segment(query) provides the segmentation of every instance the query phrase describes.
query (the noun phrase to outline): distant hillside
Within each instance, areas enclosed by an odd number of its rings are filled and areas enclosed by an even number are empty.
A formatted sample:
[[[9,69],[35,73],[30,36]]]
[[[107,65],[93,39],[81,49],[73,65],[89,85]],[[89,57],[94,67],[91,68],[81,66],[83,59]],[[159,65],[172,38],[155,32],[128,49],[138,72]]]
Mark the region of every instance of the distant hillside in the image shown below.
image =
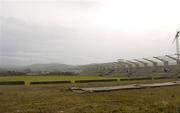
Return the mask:
[[[52,63],[48,64],[35,64],[25,67],[28,68],[32,71],[35,72],[41,71],[52,72],[80,72],[80,67],[76,66],[63,64],[57,63]]]
[[[48,64],[34,64],[27,66],[14,66],[16,65],[10,66],[0,66],[0,72],[9,71],[13,71],[24,72],[26,70],[30,70],[32,72],[73,72],[77,73],[81,71],[81,68],[78,66],[69,65],[57,63],[50,63]]]

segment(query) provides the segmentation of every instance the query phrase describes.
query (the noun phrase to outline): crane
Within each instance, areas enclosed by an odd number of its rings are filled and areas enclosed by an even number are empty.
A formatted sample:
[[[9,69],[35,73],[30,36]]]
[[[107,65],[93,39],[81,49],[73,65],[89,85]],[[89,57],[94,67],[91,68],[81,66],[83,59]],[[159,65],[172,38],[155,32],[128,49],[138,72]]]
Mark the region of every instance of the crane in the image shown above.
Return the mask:
[[[177,31],[175,37],[173,41],[173,44],[176,40],[176,46],[177,56],[178,60],[180,57],[179,44],[179,35],[180,31]]]

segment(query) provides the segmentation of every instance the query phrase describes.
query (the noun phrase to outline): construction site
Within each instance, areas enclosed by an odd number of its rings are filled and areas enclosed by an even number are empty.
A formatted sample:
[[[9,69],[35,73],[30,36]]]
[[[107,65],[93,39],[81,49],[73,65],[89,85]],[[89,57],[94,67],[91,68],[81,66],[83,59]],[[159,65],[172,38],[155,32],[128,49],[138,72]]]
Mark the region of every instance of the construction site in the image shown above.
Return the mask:
[[[0,0],[0,113],[180,113],[180,29],[179,0]]]
[[[0,112],[3,113],[180,113],[180,91],[178,90],[180,87],[180,70],[179,37],[179,31],[177,31],[173,43],[176,42],[176,53],[168,55],[160,56],[154,56],[149,58],[135,59],[117,59],[115,62],[83,65],[78,66],[81,70],[79,75],[8,75],[0,77]]]
[[[151,77],[152,79],[157,77],[179,77],[180,69],[180,63],[179,44],[179,31],[177,31],[175,37],[173,41],[173,44],[176,43],[176,52],[177,53],[168,55],[160,56],[155,56],[147,58],[127,60],[125,59],[118,59],[117,61],[110,63],[99,64],[95,64],[84,66],[82,67],[84,68],[82,73],[84,74],[95,75],[122,75],[130,77]]]
[[[86,66],[84,66],[84,73],[88,73],[91,75],[95,74],[98,75],[116,75],[118,74],[127,76],[132,77],[137,77],[137,76],[141,77],[145,76],[148,77],[148,76],[150,77],[154,75],[157,75],[154,77],[165,76],[178,76],[179,71],[180,73],[180,67],[179,69],[180,63],[179,56],[175,54],[173,55],[169,55],[154,57],[150,58],[136,59],[130,60],[118,59],[118,61],[117,62],[101,64],[94,64]]]

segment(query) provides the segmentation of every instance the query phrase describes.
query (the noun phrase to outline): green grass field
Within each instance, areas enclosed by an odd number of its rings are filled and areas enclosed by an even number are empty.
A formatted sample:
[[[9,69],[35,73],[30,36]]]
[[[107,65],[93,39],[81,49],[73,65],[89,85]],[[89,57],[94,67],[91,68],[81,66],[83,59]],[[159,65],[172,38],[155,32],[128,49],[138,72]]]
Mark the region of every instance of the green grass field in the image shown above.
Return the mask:
[[[6,86],[0,86],[0,113],[180,113],[180,86],[176,86],[157,88],[151,88],[132,90],[124,90],[111,92],[89,93],[85,93],[81,94],[72,92],[67,89],[73,87],[85,87],[106,86],[119,85],[141,83],[145,83],[160,82],[180,80],[180,79],[159,79],[157,80],[147,80],[129,81],[107,82],[96,83],[72,84],[67,84],[45,85],[34,85],[27,87],[22,85],[18,86],[17,85],[13,86],[14,85]],[[74,78],[70,77],[69,79],[77,79],[81,79],[79,78]],[[35,78],[31,77],[30,80],[35,80]],[[82,79],[91,79],[90,78],[81,78]],[[8,79],[3,78],[3,80],[10,80]],[[47,80],[46,76],[43,80]],[[20,76],[19,79],[23,79]],[[17,76],[16,80],[19,78]],[[39,77],[36,79],[39,80]],[[93,79],[97,78],[92,77]],[[53,77],[56,78],[56,76]],[[53,80],[55,79],[50,79]]]
[[[68,80],[72,82],[70,83],[74,83],[75,80],[97,80],[112,79],[118,79],[119,81],[119,77],[108,77],[92,76],[63,76],[54,75],[50,76],[4,76],[0,77],[0,81],[25,81],[25,84],[28,85],[30,85],[28,84],[32,81],[59,81]]]

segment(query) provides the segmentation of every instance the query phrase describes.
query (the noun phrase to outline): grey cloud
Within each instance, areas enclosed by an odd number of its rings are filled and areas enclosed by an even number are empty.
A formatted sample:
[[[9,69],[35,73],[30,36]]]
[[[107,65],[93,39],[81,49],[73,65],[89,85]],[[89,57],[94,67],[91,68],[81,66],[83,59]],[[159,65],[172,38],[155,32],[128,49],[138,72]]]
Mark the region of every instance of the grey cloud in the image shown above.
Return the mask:
[[[101,50],[100,51],[102,44],[98,44],[98,41],[94,38],[93,38],[95,34],[81,32],[75,29],[68,28],[61,26],[49,26],[37,25],[32,23],[28,23],[24,21],[22,21],[16,18],[5,18],[1,17],[2,22],[1,43],[0,47],[1,49],[0,59],[2,64],[9,64],[13,63],[20,64],[46,63],[57,62],[61,63],[76,64],[82,64],[86,63],[95,62],[94,59],[98,60],[98,59],[102,58],[97,56],[101,51],[103,53],[107,51]]]
[[[26,23],[20,20],[13,18],[1,18],[2,20],[2,30],[1,35],[2,33],[1,40],[1,56],[15,57],[19,57],[20,59],[24,59],[21,57],[32,58],[33,56],[37,58],[46,58],[43,56],[47,51],[47,56],[46,60],[48,57],[48,52],[51,54],[52,51],[63,53],[65,48],[63,46],[64,42],[65,42],[72,38],[73,34],[73,31],[63,27],[58,26],[52,27],[44,27],[36,25]],[[38,55],[41,54],[43,55]]]
[[[3,20],[2,26],[0,50],[0,62],[5,65],[10,64],[24,65],[36,63],[49,63],[54,62],[68,64],[82,64],[93,63],[114,61],[120,58],[133,58],[131,59],[137,58],[148,57],[161,54],[172,52],[169,41],[173,35],[167,32],[163,31],[154,32],[154,31],[146,33],[142,35],[127,34],[123,32],[113,33],[115,32],[108,32],[92,30],[80,30],[57,25],[43,25],[31,23],[26,22],[16,18],[7,18],[1,17],[2,22]],[[162,45],[158,43],[164,43]]]

